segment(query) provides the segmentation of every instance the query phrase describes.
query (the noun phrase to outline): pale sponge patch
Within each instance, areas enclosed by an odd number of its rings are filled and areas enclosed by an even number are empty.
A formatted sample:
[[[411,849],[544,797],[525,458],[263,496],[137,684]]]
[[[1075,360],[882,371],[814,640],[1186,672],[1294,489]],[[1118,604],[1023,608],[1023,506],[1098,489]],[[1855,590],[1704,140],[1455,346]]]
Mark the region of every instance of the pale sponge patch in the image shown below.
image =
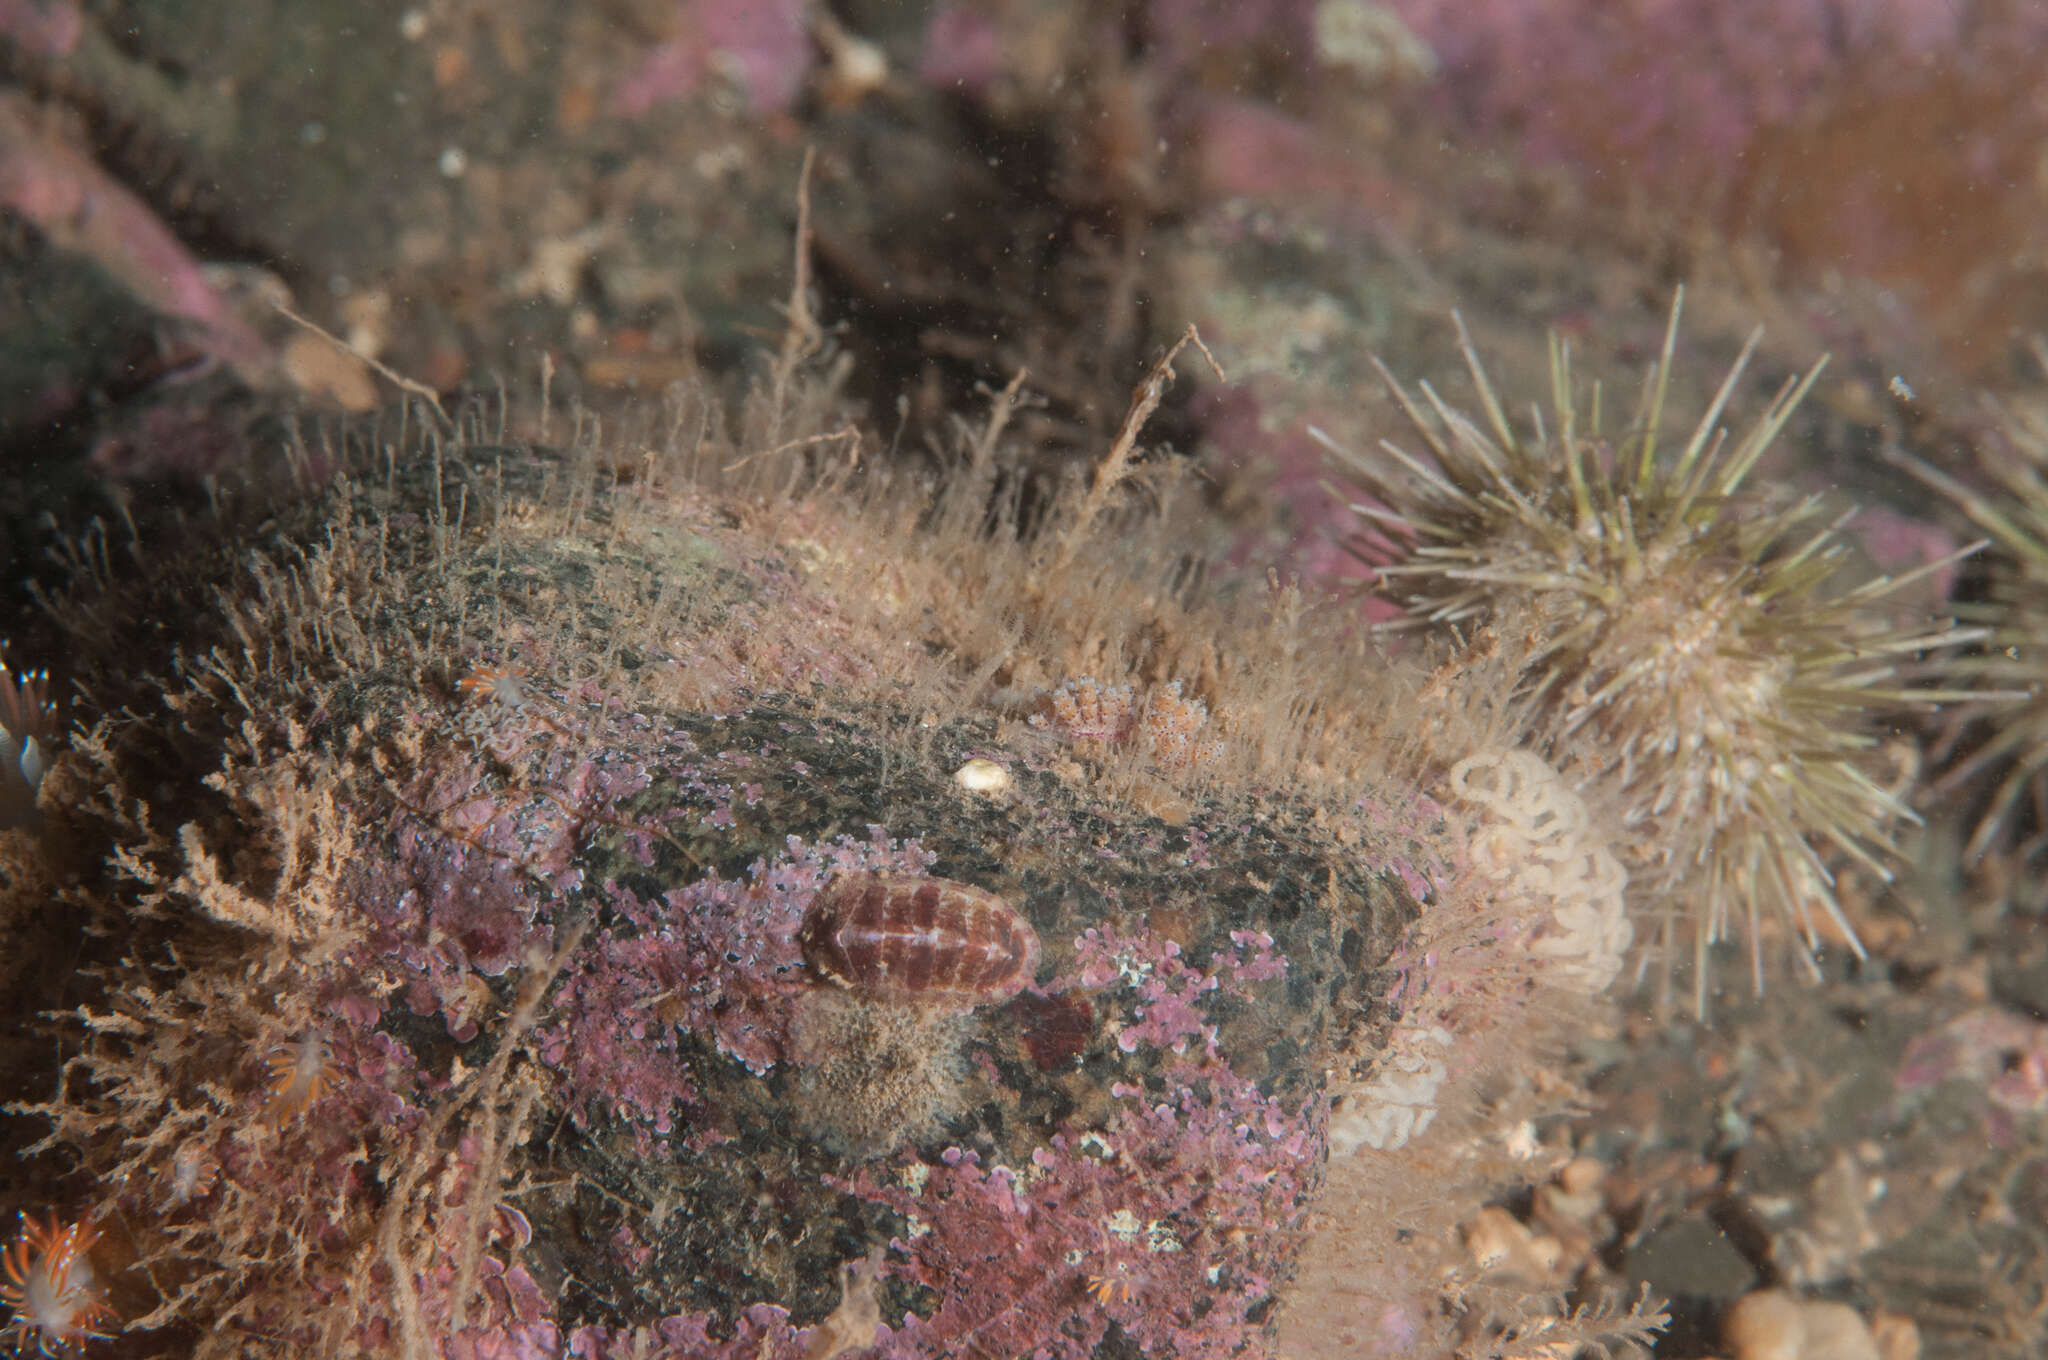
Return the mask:
[[[1473,869],[1498,881],[1508,899],[1525,905],[1531,925],[1530,952],[1552,961],[1543,982],[1592,995],[1605,990],[1619,971],[1633,937],[1624,899],[1627,875],[1602,838],[1592,832],[1586,804],[1552,767],[1528,751],[1517,749],[1481,750],[1456,764],[1449,775],[1452,799],[1480,810],[1482,817],[1470,840]]]

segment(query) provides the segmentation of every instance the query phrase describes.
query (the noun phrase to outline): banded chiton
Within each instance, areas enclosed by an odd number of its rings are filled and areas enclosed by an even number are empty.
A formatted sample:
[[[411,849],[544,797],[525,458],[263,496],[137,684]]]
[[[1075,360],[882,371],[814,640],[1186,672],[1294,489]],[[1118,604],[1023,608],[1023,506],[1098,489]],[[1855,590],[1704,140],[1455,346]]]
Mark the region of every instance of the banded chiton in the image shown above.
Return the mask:
[[[882,874],[852,874],[836,877],[821,890],[805,914],[800,937],[807,960],[824,976],[878,1000],[974,1006],[1007,999],[1032,981],[1040,945],[1032,927],[1000,897],[970,885],[940,878]]]

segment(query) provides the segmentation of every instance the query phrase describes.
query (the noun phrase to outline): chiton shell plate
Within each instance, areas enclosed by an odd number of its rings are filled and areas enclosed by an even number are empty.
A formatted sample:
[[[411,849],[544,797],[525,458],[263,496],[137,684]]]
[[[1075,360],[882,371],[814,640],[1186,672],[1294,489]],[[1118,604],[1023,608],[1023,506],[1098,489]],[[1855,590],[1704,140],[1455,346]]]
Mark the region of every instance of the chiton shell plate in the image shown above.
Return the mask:
[[[878,999],[975,1007],[1008,998],[1033,981],[1040,945],[1032,927],[1000,897],[973,886],[941,878],[880,874],[854,874],[837,876],[820,891],[805,914],[800,937],[808,962],[825,977]]]

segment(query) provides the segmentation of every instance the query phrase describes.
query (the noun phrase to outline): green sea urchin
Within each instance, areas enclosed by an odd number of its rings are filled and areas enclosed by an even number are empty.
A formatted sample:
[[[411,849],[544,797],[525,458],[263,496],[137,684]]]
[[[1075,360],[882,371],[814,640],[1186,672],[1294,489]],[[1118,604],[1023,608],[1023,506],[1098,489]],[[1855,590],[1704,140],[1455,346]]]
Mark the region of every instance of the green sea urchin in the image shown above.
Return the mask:
[[[1514,430],[1461,321],[1459,338],[1485,419],[1477,423],[1422,384],[1419,401],[1380,364],[1377,368],[1430,457],[1426,460],[1383,440],[1383,460],[1328,446],[1362,498],[1352,507],[1363,521],[1357,547],[1408,615],[1401,623],[1462,628],[1494,621],[1530,629],[1517,687],[1533,743],[1566,776],[1619,814],[1632,890],[1659,913],[1666,959],[1681,921],[1693,922],[1696,1008],[1705,1008],[1707,949],[1745,921],[1753,985],[1761,989],[1764,914],[1780,919],[1811,972],[1824,918],[1860,958],[1863,948],[1839,904],[1829,860],[1837,853],[1887,879],[1893,826],[1912,813],[1876,773],[1869,717],[1886,707],[1955,697],[1904,686],[1899,661],[1966,638],[1950,625],[1903,630],[1876,607],[1885,596],[1953,559],[1861,585],[1844,581],[1842,523],[1816,496],[1768,495],[1744,484],[1821,372],[1825,360],[1783,385],[1754,423],[1732,440],[1720,422],[1759,339],[1753,334],[1681,449],[1664,452],[1663,420],[1683,295],[1678,296],[1634,421],[1614,440],[1602,436],[1599,387],[1586,410],[1575,393],[1569,343],[1550,338],[1551,412],[1535,409],[1529,435]]]
[[[1944,670],[1971,685],[1974,700],[1967,712],[1990,719],[1988,735],[1932,785],[1937,795],[1954,791],[1989,775],[1997,779],[1983,806],[1965,853],[1974,859],[2017,832],[2028,814],[2034,825],[2020,852],[2029,856],[2048,844],[2048,415],[2037,409],[2008,411],[1998,425],[2000,447],[1980,465],[2002,496],[1993,498],[1915,459],[1897,454],[1897,461],[1950,498],[1993,543],[1995,557],[1984,600],[1958,606],[1958,614],[1985,627],[1989,635],[1982,649],[1947,661]],[[2048,345],[2037,339],[2034,348],[2044,372],[2048,372]]]

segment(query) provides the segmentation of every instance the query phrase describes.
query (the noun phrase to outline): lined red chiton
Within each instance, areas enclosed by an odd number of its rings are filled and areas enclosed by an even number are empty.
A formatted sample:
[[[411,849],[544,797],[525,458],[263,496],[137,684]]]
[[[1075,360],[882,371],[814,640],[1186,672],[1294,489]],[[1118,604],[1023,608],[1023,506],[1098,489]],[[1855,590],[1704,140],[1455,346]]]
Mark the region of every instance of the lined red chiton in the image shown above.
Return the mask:
[[[823,975],[878,999],[976,1006],[1009,998],[1032,981],[1040,945],[1030,925],[1000,897],[969,885],[940,878],[861,874],[836,877],[821,890],[806,913],[800,936],[807,959]]]

